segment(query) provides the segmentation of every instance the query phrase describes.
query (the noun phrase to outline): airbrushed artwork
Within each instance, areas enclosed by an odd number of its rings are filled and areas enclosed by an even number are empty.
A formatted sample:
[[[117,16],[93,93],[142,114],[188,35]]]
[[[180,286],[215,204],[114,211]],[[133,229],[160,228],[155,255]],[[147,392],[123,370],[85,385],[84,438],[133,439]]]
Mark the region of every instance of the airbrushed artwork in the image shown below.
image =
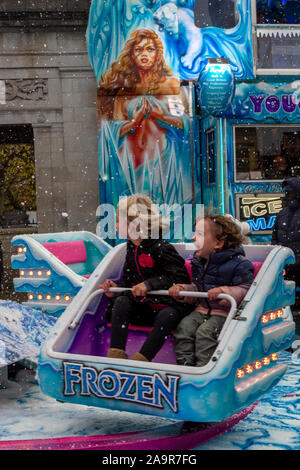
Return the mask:
[[[117,61],[113,63],[100,79],[98,93],[99,130],[100,195],[102,201],[117,203],[119,197],[137,192],[149,193],[153,200],[171,204],[177,202],[181,204],[191,201],[192,195],[190,182],[192,177],[191,158],[185,158],[190,152],[189,134],[190,130],[190,120],[188,114],[188,99],[185,89],[180,87],[179,79],[172,74],[164,59],[162,42],[154,31],[149,29],[139,29],[132,33]],[[170,186],[164,183],[170,180]],[[176,178],[169,178],[177,173]]]
[[[193,0],[179,1],[112,1],[105,2],[94,0],[91,5],[87,36],[87,42],[90,60],[97,80],[98,106],[98,139],[100,202],[117,204],[119,198],[137,192],[147,193],[156,204],[193,204],[199,201],[201,188],[195,169],[195,145],[196,122],[193,118],[195,105],[194,91],[184,80],[198,79],[200,72],[205,66],[209,57],[228,57],[232,78],[253,77],[253,71],[249,17],[245,13],[249,11],[250,3],[237,0],[222,2],[214,12],[205,1],[197,5]],[[199,15],[207,20],[206,27],[196,25]],[[221,7],[223,14],[217,18],[216,13]]]
[[[158,35],[152,29],[136,29],[130,36],[117,60],[108,69],[99,80],[99,93],[104,95],[109,94],[115,95],[120,94],[138,95],[141,94],[175,94],[179,93],[180,83],[178,77],[174,77],[170,67],[167,66],[163,54],[163,45]]]

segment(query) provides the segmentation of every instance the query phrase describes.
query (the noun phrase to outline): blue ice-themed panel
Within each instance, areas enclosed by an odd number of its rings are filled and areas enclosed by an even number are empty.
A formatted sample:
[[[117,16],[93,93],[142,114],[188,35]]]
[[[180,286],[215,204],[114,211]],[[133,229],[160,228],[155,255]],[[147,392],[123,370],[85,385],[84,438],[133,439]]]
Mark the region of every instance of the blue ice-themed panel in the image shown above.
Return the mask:
[[[268,180],[265,179],[244,181],[236,181],[235,169],[234,142],[234,130],[233,126],[245,125],[246,124],[259,126],[261,125],[298,124],[300,116],[299,98],[300,94],[299,81],[293,78],[285,79],[270,77],[266,77],[262,81],[257,80],[250,83],[242,82],[236,84],[235,93],[234,97],[224,114],[227,118],[226,129],[227,155],[228,164],[227,169],[227,189],[228,211],[232,214],[236,214],[236,194],[280,194],[282,191],[282,181]],[[257,242],[270,242],[273,225],[275,218],[273,217],[268,226],[264,226],[264,219],[258,220],[255,226],[253,224],[253,236]],[[268,234],[256,233],[254,232],[268,230]]]
[[[171,428],[169,432],[173,434],[177,428],[181,428],[181,423],[176,421],[162,419],[157,417],[117,412],[112,410],[80,406],[59,402],[42,394],[37,383],[32,378],[32,374],[28,374],[27,381],[18,382],[18,386],[1,392],[1,420],[0,445],[5,441],[49,439],[48,446],[53,438],[83,437],[103,435],[109,439],[109,434],[113,434],[154,430],[156,437],[167,427]],[[296,395],[300,385],[300,375],[299,358],[285,351],[280,353],[280,361],[288,365],[287,373],[275,387],[261,399],[248,416],[233,427],[222,434],[198,445],[195,450],[209,450],[213,451],[220,450],[255,451],[259,450],[274,451],[298,451],[300,446],[299,414],[300,408],[300,397]],[[189,457],[191,464],[193,455]]]
[[[191,183],[194,169],[191,136],[194,125],[191,121],[189,114],[189,99],[187,87],[181,87],[179,95],[153,95],[130,97],[101,97],[101,100],[110,100],[109,110],[113,110],[111,117],[99,104],[101,116],[99,124],[99,136],[98,145],[99,157],[100,201],[116,205],[120,197],[129,195],[138,192],[148,194],[155,203],[172,205],[176,204],[181,205],[191,203],[193,196],[193,189]],[[195,199],[200,192],[200,187],[195,188]],[[132,123],[139,121],[131,130]]]
[[[111,247],[107,242],[91,232],[79,231],[77,232],[68,232],[27,235],[18,235],[13,238],[11,244],[17,248],[17,254],[12,256],[12,269],[19,269],[19,277],[14,278],[14,287],[17,292],[28,292],[28,300],[26,304],[32,308],[42,310],[58,318],[79,291],[93,272],[98,264],[109,251]]]
[[[55,323],[57,319],[53,316],[41,312],[41,311],[30,308],[11,301],[0,301],[0,366],[7,365],[25,359],[30,359],[36,363],[41,345],[47,337],[51,328]]]
[[[208,57],[225,57],[229,59],[235,78],[242,79],[254,78],[253,71],[253,60],[251,32],[251,0],[203,0],[199,1],[189,0],[119,0],[111,1],[93,0],[91,5],[89,23],[87,31],[87,41],[89,54],[92,66],[98,82],[100,78],[113,62],[117,60],[126,40],[133,31],[139,28],[144,28],[154,30],[162,41],[166,63],[172,70],[174,75],[178,74],[181,79],[197,79]],[[195,18],[197,25],[203,16],[207,19],[199,27],[195,25]],[[228,10],[233,20],[228,21]]]
[[[250,122],[273,123],[273,122],[288,123],[299,122],[300,112],[300,91],[299,80],[292,79],[284,80],[280,80],[268,77],[264,80],[247,83],[246,82],[237,84],[235,91],[235,95],[225,114],[229,118],[235,118]]]
[[[222,110],[232,99],[235,78],[253,78],[250,0],[204,1],[196,4],[193,0],[159,1],[148,0],[108,1],[92,0],[87,35],[87,44],[90,60],[98,83],[98,136],[100,201],[116,206],[120,197],[139,192],[149,195],[155,204],[182,205],[201,202],[201,185],[196,163],[199,148],[195,138],[197,124],[193,117],[195,109],[193,84],[179,86],[179,79],[197,79],[210,58],[227,58],[230,93],[222,93],[226,103],[221,103]],[[195,25],[194,15],[206,15],[207,23],[199,27]],[[231,10],[233,22],[224,21],[221,25],[224,12]],[[221,97],[215,90],[215,96]]]

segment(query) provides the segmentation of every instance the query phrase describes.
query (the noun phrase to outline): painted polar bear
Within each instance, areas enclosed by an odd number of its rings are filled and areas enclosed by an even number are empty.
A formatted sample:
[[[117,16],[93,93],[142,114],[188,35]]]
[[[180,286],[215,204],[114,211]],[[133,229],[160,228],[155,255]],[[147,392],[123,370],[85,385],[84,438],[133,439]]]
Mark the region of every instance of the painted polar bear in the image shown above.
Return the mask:
[[[180,46],[182,54],[180,60],[184,68],[192,69],[194,61],[201,53],[203,42],[201,29],[197,28],[194,23],[194,15],[191,9],[185,8],[178,8],[174,3],[170,2],[158,8],[154,13],[154,21],[158,24],[161,31],[164,30],[169,34],[173,36],[176,40],[180,39]]]

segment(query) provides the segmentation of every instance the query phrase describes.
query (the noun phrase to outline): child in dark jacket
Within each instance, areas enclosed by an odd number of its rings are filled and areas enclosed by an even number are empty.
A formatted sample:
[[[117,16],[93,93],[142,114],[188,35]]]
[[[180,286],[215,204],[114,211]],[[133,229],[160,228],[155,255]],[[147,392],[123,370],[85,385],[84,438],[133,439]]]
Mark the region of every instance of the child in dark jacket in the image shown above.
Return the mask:
[[[134,195],[120,200],[117,212],[117,228],[120,238],[128,238],[125,264],[123,268],[123,279],[117,283],[111,280],[106,280],[101,286],[108,297],[114,298],[111,310],[111,341],[107,356],[126,359],[128,357],[125,351],[129,324],[136,321],[154,319],[153,328],[141,349],[133,355],[130,359],[145,361],[151,361],[163,345],[166,338],[177,325],[184,315],[191,310],[190,306],[179,302],[168,296],[146,296],[149,290],[167,290],[171,286],[178,283],[188,283],[189,279],[184,260],[177,252],[174,247],[165,240],[161,238],[162,226],[161,218],[151,199],[142,195]],[[109,292],[109,288],[115,286],[132,288],[131,290],[117,295]]]
[[[185,290],[207,292],[209,298],[194,298],[188,297],[184,298],[184,302],[194,302],[198,306],[180,322],[174,334],[175,340],[175,350],[178,364],[204,366],[210,359],[217,345],[217,339],[225,321],[230,307],[229,303],[226,299],[216,300],[219,294],[230,294],[238,304],[242,301],[254,278],[254,268],[251,262],[245,258],[245,254],[241,245],[242,241],[242,235],[238,226],[230,219],[221,215],[206,216],[196,222],[194,241],[196,249],[192,262],[192,284],[180,284],[169,289],[169,294],[178,300],[178,293]]]

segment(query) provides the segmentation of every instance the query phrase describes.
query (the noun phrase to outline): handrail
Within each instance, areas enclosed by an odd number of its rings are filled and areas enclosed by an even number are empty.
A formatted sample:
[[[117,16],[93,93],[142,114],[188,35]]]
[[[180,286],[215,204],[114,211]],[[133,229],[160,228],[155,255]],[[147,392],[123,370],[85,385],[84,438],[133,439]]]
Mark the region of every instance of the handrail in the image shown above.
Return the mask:
[[[68,328],[73,329],[79,325],[82,318],[85,313],[86,309],[92,300],[99,295],[104,293],[104,289],[98,289],[91,294],[82,305],[79,311],[73,320],[70,324]],[[227,316],[226,320],[224,324],[221,332],[218,338],[218,342],[220,342],[224,335],[227,326],[233,317],[237,309],[237,305],[235,299],[231,296],[227,294],[219,294],[216,299],[225,299],[229,301],[231,305],[230,310]],[[208,292],[180,291],[178,294],[179,297],[195,297],[208,298]],[[152,291],[148,291],[146,295],[170,295],[168,290],[154,290]],[[131,288],[113,287],[109,288],[109,292],[120,293],[126,291],[131,291]]]

